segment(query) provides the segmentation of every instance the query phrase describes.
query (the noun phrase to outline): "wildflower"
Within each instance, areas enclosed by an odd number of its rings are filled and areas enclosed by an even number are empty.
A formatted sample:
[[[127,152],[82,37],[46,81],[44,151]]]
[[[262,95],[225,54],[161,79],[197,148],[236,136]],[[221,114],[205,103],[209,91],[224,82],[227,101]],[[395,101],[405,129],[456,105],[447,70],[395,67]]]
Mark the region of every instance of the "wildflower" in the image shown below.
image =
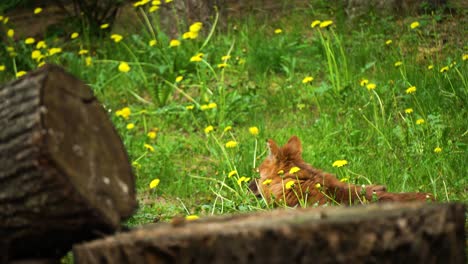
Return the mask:
[[[303,84],[306,84],[312,81],[313,81],[314,78],[310,76],[306,76],[302,81]]]
[[[113,34],[109,37],[114,40],[114,42],[118,43],[119,42],[123,39],[123,36],[122,36],[118,34]]]
[[[386,41],[385,44],[388,45],[392,44],[392,39],[391,41],[390,39]]]
[[[399,67],[404,64],[402,63],[404,62],[399,61],[395,62],[394,65],[395,67]]]
[[[234,171],[230,171],[228,174],[228,178],[232,178],[231,177],[238,174],[237,170],[232,170]]]
[[[137,162],[139,161],[134,161],[133,160],[132,165],[135,169],[140,169],[141,168],[141,164],[139,163]]]
[[[366,86],[369,82],[370,81],[366,79],[362,79],[360,82],[360,86]]]
[[[325,28],[333,24],[333,21],[329,20],[328,20],[321,22],[319,26],[321,28]]]
[[[14,33],[15,33],[13,29],[8,29],[7,34],[7,35],[9,38],[13,38],[14,37]]]
[[[131,114],[131,109],[129,107],[125,107],[121,109],[116,111],[115,115],[118,117],[121,117],[125,119],[128,119]]]
[[[174,0],[165,0],[165,3],[169,3],[173,1]]]
[[[144,148],[151,152],[154,152],[154,147],[150,145],[145,143],[144,146]]]
[[[204,129],[205,134],[206,133],[207,134],[213,131],[214,129],[214,127],[210,125],[208,126]]]
[[[249,133],[254,136],[255,136],[259,134],[259,130],[258,127],[254,126],[250,127],[249,128]]]
[[[36,45],[36,49],[38,49],[47,48],[47,46],[45,42],[46,41],[39,41]]]
[[[159,185],[160,181],[160,179],[153,179],[150,183],[149,185],[150,189],[154,189],[155,188]]]
[[[134,129],[135,125],[134,123],[130,123],[126,125],[126,129],[129,130],[130,130]]]
[[[229,55],[225,55],[221,57],[221,60],[224,61],[228,60],[232,57]]]
[[[448,68],[450,67],[446,66],[440,69],[440,73],[443,73],[448,71],[450,69]]]
[[[283,32],[282,29],[278,29],[280,28],[274,30],[275,35],[276,34],[281,34]]]
[[[196,39],[198,36],[198,32],[197,32],[187,31],[189,32],[185,32],[182,36],[183,39]]]
[[[408,114],[414,113],[413,112],[413,108],[407,108],[406,110],[405,108],[405,113]]]
[[[191,57],[190,62],[198,62],[202,61],[202,58],[204,54],[203,53],[199,53]]]
[[[150,40],[149,42],[149,46],[151,46],[151,47],[156,45],[157,43],[157,41],[153,39],[154,40]]]
[[[425,120],[421,118],[419,119],[417,119],[416,122],[417,125],[421,125],[425,123]]]
[[[410,25],[410,28],[413,29],[414,29],[420,26],[420,23],[416,21],[414,23],[413,21]]]
[[[9,17],[4,17],[3,22],[5,24],[7,24],[9,21]]]
[[[208,108],[212,109],[217,107],[217,104],[213,102],[212,102],[208,104]]]
[[[288,189],[290,189],[294,186],[295,182],[296,181],[289,181],[285,184],[285,188]]]
[[[150,0],[143,0],[136,2],[132,5],[135,7],[143,6],[144,5],[150,2]]]
[[[6,68],[5,65],[0,65],[0,72],[3,71],[5,71]]]
[[[34,44],[35,43],[35,39],[31,37],[25,39],[25,44],[30,45],[30,44]]]
[[[100,25],[100,28],[103,29],[107,29],[109,26],[109,24],[107,23]]]
[[[154,5],[150,7],[149,12],[150,13],[152,13],[158,10],[159,8],[159,6],[158,5]]]
[[[407,94],[411,94],[416,92],[416,87],[414,86],[412,86],[408,88],[407,87],[406,92]]]
[[[191,221],[199,219],[199,216],[195,215],[189,215],[184,218],[188,221]]]
[[[89,56],[85,58],[85,62],[86,66],[90,66],[92,63],[92,57]]]
[[[33,50],[31,54],[31,58],[38,61],[42,58],[42,54],[40,50]]]
[[[280,170],[276,173],[279,175],[283,175],[284,174],[284,170]]]
[[[45,63],[43,60],[42,62],[38,63],[39,64],[36,66],[41,67],[46,64]]]
[[[349,182],[349,177],[343,177],[345,178],[341,178],[340,181],[341,182]]]
[[[464,54],[463,53],[462,58],[463,61],[468,60],[468,54]]]
[[[50,48],[48,51],[50,56],[51,56],[58,53],[62,52],[62,48],[58,48],[52,47],[54,48]]]
[[[16,73],[16,77],[18,78],[26,74],[26,71],[20,71]]]
[[[151,131],[147,133],[148,138],[153,139],[155,139],[157,135],[156,131]]]
[[[231,140],[232,141],[229,141],[225,144],[226,148],[234,148],[239,144],[235,141]]]
[[[366,87],[370,92],[370,90],[374,90],[376,88],[376,84],[374,83],[370,83],[366,85]]]
[[[75,39],[79,37],[79,33],[77,32],[73,32],[70,37],[71,39]]]
[[[250,178],[243,176],[241,177],[237,180],[238,185],[239,185],[240,187],[243,182],[247,182],[250,181]]]
[[[203,25],[201,22],[197,22],[193,23],[189,28],[189,31],[192,32],[199,32],[201,29]]]
[[[187,105],[186,108],[188,110],[193,110],[194,109],[194,105]]]
[[[345,160],[337,160],[331,165],[334,167],[341,167],[346,165],[349,163]]]
[[[183,80],[183,76],[177,76],[175,80],[176,83],[178,83],[182,81]]]
[[[179,40],[173,39],[172,41],[171,39],[169,46],[172,47],[176,47],[181,45],[179,44],[181,44]]]
[[[89,53],[89,51],[84,49],[82,49],[77,53],[80,55],[84,55]]]
[[[125,73],[129,72],[131,68],[130,67],[128,64],[129,63],[124,62],[120,62],[119,67],[118,65],[118,70],[121,72]]]
[[[161,1],[159,0],[153,0],[151,4],[154,5],[161,5]]]
[[[300,168],[296,166],[295,166],[293,167],[289,170],[290,175],[291,174],[293,174],[301,170],[300,169]]]
[[[320,20],[316,20],[311,23],[311,27],[313,28],[318,25],[320,25],[321,21]]]
[[[34,14],[38,14],[41,13],[43,9],[39,7],[38,7],[34,9]]]
[[[232,126],[227,126],[224,128],[224,132],[228,132],[228,131],[232,130]]]
[[[220,68],[225,68],[229,65],[226,63],[220,63],[222,64],[218,64],[217,67]]]
[[[430,65],[428,65],[427,69],[430,70],[432,70],[434,67],[432,64]]]
[[[272,181],[272,179],[267,179],[263,181],[262,184],[265,185],[269,185]]]
[[[442,152],[442,148],[438,147],[437,146],[434,150],[434,153],[438,153]]]
[[[317,183],[313,186],[317,189],[320,189],[321,188],[321,184],[319,183]]]

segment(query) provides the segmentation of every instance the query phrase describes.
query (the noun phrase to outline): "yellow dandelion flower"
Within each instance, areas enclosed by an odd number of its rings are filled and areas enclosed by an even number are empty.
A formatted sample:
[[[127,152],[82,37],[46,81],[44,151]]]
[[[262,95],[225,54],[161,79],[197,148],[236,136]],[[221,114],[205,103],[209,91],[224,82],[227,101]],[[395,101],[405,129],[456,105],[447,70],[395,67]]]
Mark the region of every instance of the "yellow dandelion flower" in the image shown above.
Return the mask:
[[[184,218],[188,221],[193,221],[199,219],[199,216],[195,215],[188,215]],[[166,0],[166,4],[167,2],[167,0]]]
[[[6,66],[4,65],[0,65],[0,72],[3,71],[7,70],[6,69]]]
[[[419,119],[417,119],[416,122],[417,125],[421,125],[425,123],[425,120],[421,118]]]
[[[444,66],[446,67],[443,67],[440,69],[440,73],[443,73],[448,71],[449,69],[449,67],[448,66]]]
[[[135,128],[135,124],[134,123],[130,123],[126,125],[126,129],[129,130],[131,130]]]
[[[396,67],[399,67],[404,64],[403,63],[402,61],[398,61],[394,63],[395,68]]]
[[[143,0],[133,3],[134,8],[135,7],[139,7],[144,5],[150,2],[150,0]]]
[[[211,109],[218,107],[217,106],[217,104],[213,102],[212,102],[208,104],[208,108]]]
[[[40,61],[38,60],[42,59],[43,56],[40,50],[33,50],[31,54],[31,58],[37,61]]]
[[[226,63],[221,63],[216,66],[219,68],[225,68],[229,65]]]
[[[233,148],[237,147],[238,143],[236,141],[230,140],[232,141],[228,141],[225,145],[226,148]]]
[[[47,43],[46,45],[45,41],[39,41],[36,45],[36,49],[48,48],[47,47]]]
[[[276,173],[279,175],[283,175],[284,174],[284,170],[280,170]]]
[[[195,55],[190,58],[190,62],[198,62],[202,61],[202,58],[204,54],[203,53],[199,53]]]
[[[283,32],[282,29],[278,29],[280,28],[274,30],[275,35],[276,34],[281,34]]]
[[[214,127],[210,125],[208,126],[204,129],[205,134],[206,133],[207,134],[213,131],[214,129]]]
[[[318,25],[320,25],[321,21],[319,20],[315,20],[311,23],[311,27],[313,28],[317,26]]]
[[[189,28],[189,31],[192,32],[199,32],[201,29],[203,25],[201,22],[197,22],[193,23]]]
[[[128,119],[131,114],[131,109],[129,107],[125,107],[121,109],[116,111],[115,115],[118,117],[121,117],[125,119]]]
[[[5,24],[7,24],[9,21],[9,17],[4,17],[3,22]]]
[[[153,139],[155,139],[157,135],[156,131],[149,131],[147,134],[148,138]]]
[[[89,56],[85,58],[85,62],[86,66],[91,66],[92,64],[92,57]]]
[[[209,109],[207,104],[204,104],[200,106],[200,110],[204,111],[208,109]]]
[[[149,46],[151,46],[151,47],[156,45],[157,44],[157,40],[153,40],[155,39],[149,41]]]
[[[463,53],[462,58],[463,61],[468,60],[468,54],[464,54]]]
[[[249,128],[249,133],[254,136],[255,136],[259,134],[259,130],[258,127],[254,126],[250,127]]]
[[[406,89],[406,93],[409,94],[415,93],[417,89],[416,88],[415,86],[412,86]]]
[[[62,52],[62,48],[58,48],[55,47],[51,48],[48,50],[49,55],[51,56]]]
[[[30,45],[35,43],[35,39],[31,37],[27,38],[26,38],[24,42],[26,43],[24,44]]]
[[[434,150],[434,153],[438,153],[442,152],[442,148],[438,147],[437,146]]]
[[[405,113],[408,114],[410,114],[414,112],[413,108],[407,108],[406,110],[405,108]]]
[[[319,183],[317,183],[313,186],[317,189],[320,189],[321,188],[321,184]]]
[[[182,81],[184,77],[182,76],[177,76],[175,80],[176,83],[178,83]]]
[[[42,62],[38,63],[39,64],[36,66],[41,67],[46,64],[45,63],[43,60]]]
[[[123,36],[118,34],[113,34],[109,37],[113,40],[115,40],[113,41],[117,43],[120,42],[123,38]]]
[[[349,177],[343,177],[345,178],[341,178],[340,181],[341,182],[349,182]]]
[[[165,0],[165,3],[170,3],[174,0]]]
[[[15,33],[16,32],[12,29],[8,29],[7,31],[7,35],[9,38],[13,38]]]
[[[154,5],[161,5],[161,1],[159,0],[153,0],[151,4]]]
[[[362,79],[360,82],[360,86],[366,86],[369,82],[370,81],[366,79]]]
[[[155,188],[159,185],[160,181],[160,179],[153,179],[150,183],[149,185],[150,189],[154,189]]]
[[[85,55],[89,53],[89,51],[85,49],[80,49],[82,50],[79,50],[78,54],[81,55]]]
[[[159,6],[158,5],[154,5],[150,7],[149,12],[150,13],[152,13],[158,10],[159,8]]]
[[[129,63],[124,62],[120,62],[119,67],[118,65],[118,70],[121,72],[125,73],[129,72],[131,68],[130,67],[128,64]]]
[[[243,176],[241,177],[237,180],[238,185],[239,185],[240,187],[243,182],[247,182],[250,181],[250,178]]]
[[[314,80],[314,78],[310,76],[305,76],[307,77],[303,78],[302,83],[305,84],[306,84]]]
[[[34,14],[38,14],[41,13],[43,9],[39,7],[38,7],[34,9]]]
[[[18,78],[25,75],[27,72],[25,71],[20,71],[16,73],[16,77]]]
[[[187,105],[186,108],[188,110],[193,110],[194,109],[194,105]]]
[[[349,163],[345,160],[337,160],[331,165],[334,167],[341,167],[346,165]]]
[[[300,171],[300,168],[296,166],[292,167],[289,171],[290,174],[293,174]]]
[[[71,39],[75,39],[79,37],[79,33],[77,32],[73,32],[70,36]]]
[[[271,184],[272,180],[273,179],[267,179],[262,182],[263,185],[267,185]]]
[[[174,47],[180,46],[180,41],[176,40],[178,39],[174,39],[169,42],[169,47],[173,48]]]
[[[221,57],[221,60],[224,61],[228,60],[232,57],[229,55],[225,55]]]
[[[105,29],[109,28],[109,24],[107,23],[100,25],[100,27],[101,29]]]
[[[233,170],[228,173],[228,178],[232,178],[231,177],[238,174],[237,170]]]
[[[328,20],[321,22],[319,26],[321,28],[325,28],[333,24],[333,21],[329,20]]]
[[[370,83],[366,85],[367,90],[370,90],[368,91],[373,90],[376,88],[376,84],[374,83]]]
[[[294,186],[295,182],[296,181],[289,181],[285,184],[285,188],[288,189],[290,189]]]
[[[427,68],[428,70],[432,70],[434,67],[434,65],[430,64],[432,65],[428,65]]]
[[[388,45],[392,44],[393,41],[389,39],[389,40],[386,41],[385,44]]]
[[[151,152],[154,152],[154,147],[149,144],[146,144],[145,142],[144,147],[145,149]]]
[[[224,128],[224,132],[228,132],[228,131],[232,130],[232,126],[227,126]]]
[[[420,26],[420,23],[416,21],[414,23],[413,21],[410,25],[410,28],[413,29],[414,29]]]

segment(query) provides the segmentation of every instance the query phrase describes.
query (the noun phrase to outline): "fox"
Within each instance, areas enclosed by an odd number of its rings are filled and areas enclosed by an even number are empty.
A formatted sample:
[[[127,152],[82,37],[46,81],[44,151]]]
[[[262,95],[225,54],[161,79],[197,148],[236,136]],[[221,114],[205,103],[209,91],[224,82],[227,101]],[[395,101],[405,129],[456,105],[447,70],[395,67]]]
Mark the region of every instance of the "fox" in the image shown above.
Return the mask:
[[[307,204],[310,205],[323,205],[329,203],[336,203],[342,205],[350,205],[367,203],[372,202],[401,202],[435,200],[432,194],[419,192],[399,193],[387,192],[386,186],[382,185],[373,185],[361,186],[340,181],[335,175],[325,172],[312,166],[304,161],[302,157],[302,145],[300,139],[296,136],[292,136],[284,146],[279,147],[275,141],[270,138],[267,142],[269,151],[268,155],[258,168],[260,178],[252,180],[249,185],[249,189],[258,197],[263,197],[268,204],[285,204],[290,207]]]

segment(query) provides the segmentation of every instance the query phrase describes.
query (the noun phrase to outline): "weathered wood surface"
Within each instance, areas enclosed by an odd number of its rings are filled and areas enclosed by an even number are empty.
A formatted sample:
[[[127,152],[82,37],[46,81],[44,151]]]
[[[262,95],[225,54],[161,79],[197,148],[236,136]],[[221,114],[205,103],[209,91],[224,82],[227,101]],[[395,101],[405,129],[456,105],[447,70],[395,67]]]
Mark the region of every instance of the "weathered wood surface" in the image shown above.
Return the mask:
[[[49,258],[58,257],[70,250],[73,243],[101,236],[119,229],[121,221],[132,214],[136,206],[134,177],[123,145],[105,111],[95,97],[89,87],[57,66],[48,65],[13,82],[0,86],[0,263],[26,258]]]
[[[175,224],[166,223],[146,226],[129,232],[74,246],[75,263],[81,264],[108,263],[118,264],[123,263],[462,263],[466,263],[465,251],[465,207],[460,204],[432,204],[416,203],[402,204],[394,203],[357,207],[341,208],[335,207],[300,210],[282,210],[252,214],[219,217]]]

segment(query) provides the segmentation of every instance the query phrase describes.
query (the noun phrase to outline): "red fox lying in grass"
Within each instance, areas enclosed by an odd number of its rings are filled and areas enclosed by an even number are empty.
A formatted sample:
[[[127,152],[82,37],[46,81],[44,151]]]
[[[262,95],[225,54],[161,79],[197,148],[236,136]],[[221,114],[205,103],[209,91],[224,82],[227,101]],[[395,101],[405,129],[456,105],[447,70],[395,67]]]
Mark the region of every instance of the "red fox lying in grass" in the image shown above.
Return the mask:
[[[386,187],[381,185],[359,186],[339,181],[334,175],[322,171],[313,167],[305,162],[302,158],[302,150],[301,143],[298,137],[292,136],[287,143],[281,149],[272,139],[268,140],[270,154],[259,167],[260,179],[252,181],[249,186],[255,195],[264,197],[269,202],[284,204],[290,206],[294,206],[300,204],[323,204],[333,202],[346,205],[350,205],[358,203],[398,201],[396,202],[434,200],[432,195],[425,193],[391,193],[386,191]]]

